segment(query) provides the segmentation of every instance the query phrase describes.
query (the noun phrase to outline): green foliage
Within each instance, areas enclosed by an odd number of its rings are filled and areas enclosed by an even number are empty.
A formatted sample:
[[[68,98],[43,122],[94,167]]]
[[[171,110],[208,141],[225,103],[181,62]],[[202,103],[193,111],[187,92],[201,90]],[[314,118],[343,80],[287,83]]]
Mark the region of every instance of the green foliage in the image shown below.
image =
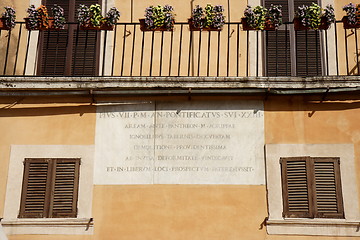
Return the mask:
[[[266,18],[268,11],[265,7],[261,6],[257,6],[253,9],[252,10],[251,6],[247,6],[247,7],[244,12],[244,14],[248,24],[251,25],[249,26],[258,30],[264,30],[265,26]]]
[[[150,6],[146,8],[145,13],[145,21],[147,28],[152,29],[159,28],[163,27],[169,30],[172,30],[174,26],[174,20],[173,7],[169,5],[165,5],[164,7],[160,5],[156,5],[158,6]]]
[[[114,7],[110,8],[110,10],[106,13],[106,17],[103,17],[101,13],[102,12],[101,8],[99,4],[94,4],[89,7],[85,5],[81,4],[80,4],[78,9],[77,10],[77,18],[80,25],[85,26],[90,26],[100,28],[102,24],[107,24],[105,25],[111,26],[115,25],[117,21],[120,17],[120,12]]]
[[[101,13],[101,8],[99,4],[94,4],[89,7],[90,20],[91,24],[95,27],[99,27],[101,24],[103,20],[103,17]]]

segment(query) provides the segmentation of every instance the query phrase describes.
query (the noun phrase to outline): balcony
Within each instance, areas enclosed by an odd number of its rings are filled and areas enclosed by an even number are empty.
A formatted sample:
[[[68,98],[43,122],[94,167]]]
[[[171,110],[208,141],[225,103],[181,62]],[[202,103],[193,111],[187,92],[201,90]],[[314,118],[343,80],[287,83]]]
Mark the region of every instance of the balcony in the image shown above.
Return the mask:
[[[97,90],[106,88],[131,90],[146,89],[151,94],[152,89],[162,87],[180,94],[206,89],[217,89],[229,93],[233,92],[262,93],[287,89],[308,89],[316,93],[317,89],[321,92],[341,88],[345,91],[357,90],[360,71],[358,30],[354,29],[344,29],[341,21],[337,21],[329,30],[294,31],[292,22],[285,23],[278,31],[243,31],[240,22],[226,23],[222,31],[190,31],[188,23],[176,23],[174,31],[157,32],[151,31],[141,32],[139,23],[118,23],[113,31],[80,30],[77,23],[68,23],[65,30],[57,31],[26,31],[24,22],[18,22],[13,31],[0,31],[0,62],[0,80],[2,89],[15,89],[22,90],[31,88],[40,90],[57,89]]]

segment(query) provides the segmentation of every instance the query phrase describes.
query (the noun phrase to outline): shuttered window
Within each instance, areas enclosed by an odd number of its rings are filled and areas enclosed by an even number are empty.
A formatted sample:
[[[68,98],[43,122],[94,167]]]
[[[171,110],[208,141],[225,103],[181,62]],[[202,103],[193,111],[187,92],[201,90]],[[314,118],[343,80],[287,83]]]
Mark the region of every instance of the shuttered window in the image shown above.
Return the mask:
[[[307,157],[293,157],[289,158],[281,158],[280,160],[282,171],[283,206],[283,216],[289,218],[344,218],[344,214],[342,196],[340,174],[340,162],[339,158]]]
[[[268,76],[316,76],[322,74],[322,67],[321,48],[319,31],[294,31],[292,24],[287,24],[287,26],[283,25],[276,31],[270,31],[266,32],[265,40],[266,44],[266,72]],[[312,2],[318,2],[313,0],[265,0],[265,7],[269,8],[273,4],[282,6],[283,18],[284,23],[293,21],[294,14],[298,6],[307,5],[311,5]]]
[[[77,215],[77,203],[78,195],[79,173],[80,159],[46,159],[33,158],[24,160],[24,170],[22,194],[20,207],[19,218],[75,218]]]
[[[39,75],[50,76],[71,76],[92,76],[97,75],[98,71],[99,41],[99,31],[89,30],[91,31],[83,31],[78,29],[76,24],[67,24],[65,29],[56,31],[40,31],[40,49],[38,69]],[[99,0],[43,0],[43,4],[47,6],[49,12],[51,13],[51,7],[57,4],[64,8],[66,21],[70,23],[76,23],[76,10],[80,4],[89,5],[99,3]]]

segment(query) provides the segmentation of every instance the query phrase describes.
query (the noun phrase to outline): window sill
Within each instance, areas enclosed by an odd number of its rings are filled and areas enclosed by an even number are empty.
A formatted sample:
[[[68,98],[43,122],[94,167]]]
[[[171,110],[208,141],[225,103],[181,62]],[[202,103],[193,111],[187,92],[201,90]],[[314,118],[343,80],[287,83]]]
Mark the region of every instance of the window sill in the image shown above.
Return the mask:
[[[89,235],[93,234],[93,223],[92,218],[30,218],[23,218],[19,219],[3,219],[0,224],[3,226],[5,233],[9,235],[20,234],[50,234],[73,235]]]
[[[345,219],[284,219],[280,220],[268,220],[266,224],[268,234],[274,234],[297,235],[307,235],[330,236],[360,236],[360,221],[348,221]]]

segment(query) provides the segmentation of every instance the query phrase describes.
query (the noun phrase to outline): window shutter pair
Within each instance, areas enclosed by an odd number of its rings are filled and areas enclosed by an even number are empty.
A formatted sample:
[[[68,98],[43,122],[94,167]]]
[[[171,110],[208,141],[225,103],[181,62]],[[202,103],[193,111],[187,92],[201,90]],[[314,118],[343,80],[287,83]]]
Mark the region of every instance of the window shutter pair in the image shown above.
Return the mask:
[[[25,159],[24,164],[24,169],[23,184],[19,218],[62,218],[71,217],[75,218],[77,215],[77,202],[78,196],[79,174],[80,159]]]
[[[284,207],[283,216],[289,218],[344,218],[344,214],[342,196],[340,174],[340,158],[331,158],[319,157],[315,158],[309,157],[292,157],[290,158],[281,158],[280,160],[282,171],[283,206]]]
[[[282,25],[279,30],[266,32],[265,46],[266,52],[266,72],[268,76],[288,76],[292,75],[303,76],[313,76],[322,74],[322,60],[320,48],[320,36],[318,31],[293,31],[293,25],[288,25],[287,29],[285,29],[285,25]],[[283,22],[292,22],[294,16],[289,12],[295,12],[299,6],[305,5],[309,5],[313,2],[317,3],[317,1],[311,0],[265,0],[265,7],[269,8],[273,4],[282,6]]]
[[[40,49],[38,71],[40,75],[53,76],[61,76],[65,75],[80,76],[95,76],[98,72],[99,39],[99,31],[78,31],[76,24],[66,24],[66,29],[54,31],[40,31]],[[55,3],[64,8],[66,21],[69,22],[76,22],[76,10],[80,4],[84,4],[88,6],[99,3],[98,0],[44,0],[43,4],[47,6],[49,12],[51,12],[51,8]]]

